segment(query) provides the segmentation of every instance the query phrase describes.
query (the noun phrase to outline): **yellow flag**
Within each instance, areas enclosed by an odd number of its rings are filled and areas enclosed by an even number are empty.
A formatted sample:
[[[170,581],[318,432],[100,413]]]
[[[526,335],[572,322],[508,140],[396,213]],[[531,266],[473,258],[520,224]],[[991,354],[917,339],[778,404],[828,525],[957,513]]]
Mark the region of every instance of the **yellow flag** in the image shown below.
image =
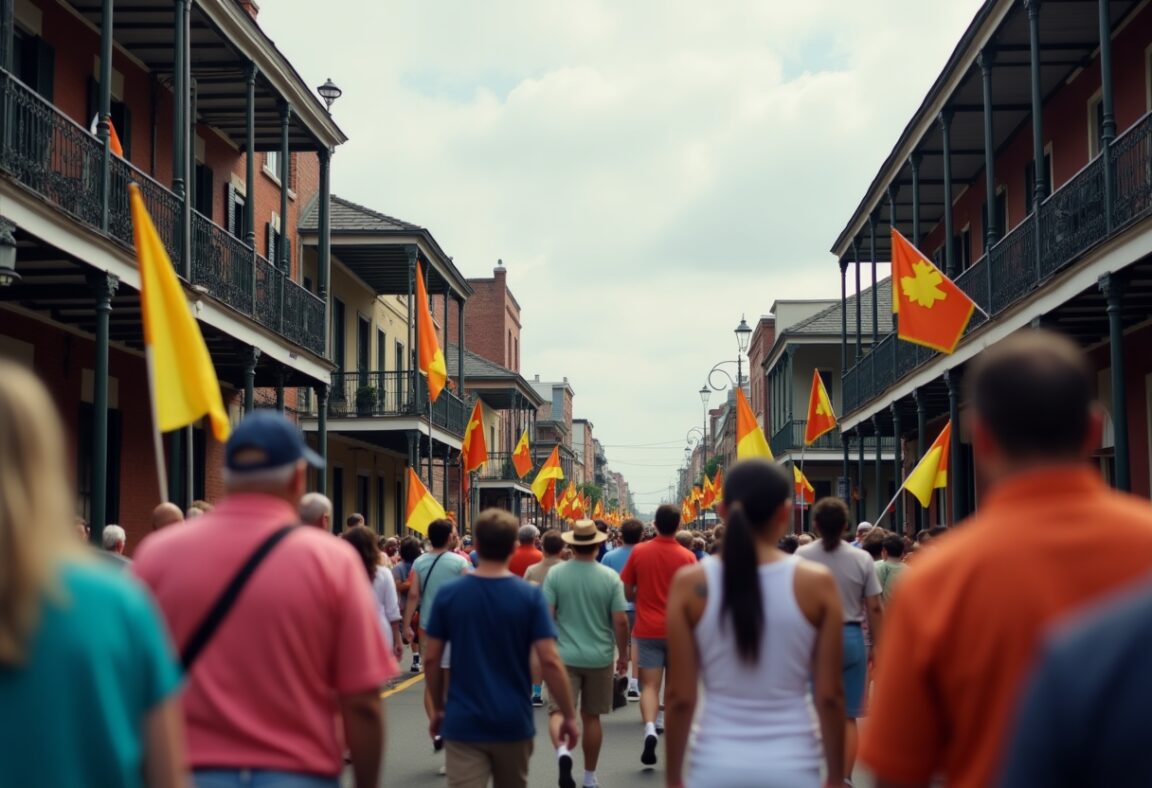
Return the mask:
[[[221,442],[228,440],[230,427],[212,360],[167,253],[148,213],[136,183],[129,186],[135,243],[141,279],[140,296],[146,353],[149,365],[156,426],[161,433],[190,425],[207,415],[214,437]]]
[[[407,516],[406,521],[407,527],[426,536],[428,532],[428,527],[433,521],[447,518],[445,510],[424,485],[413,469],[409,466],[408,473]]]
[[[416,282],[418,357],[419,371],[427,377],[430,401],[435,402],[446,384],[447,376],[446,362],[438,341],[427,292],[424,282],[421,264],[417,259],[416,266]]]
[[[736,394],[736,425],[737,459],[741,460],[755,458],[760,458],[770,460],[774,459],[773,455],[762,430],[754,415],[742,389],[737,387]]]
[[[947,487],[949,455],[950,450],[951,422],[949,421],[921,460],[908,476],[903,485],[904,489],[912,493],[924,507],[929,507],[933,490]]]

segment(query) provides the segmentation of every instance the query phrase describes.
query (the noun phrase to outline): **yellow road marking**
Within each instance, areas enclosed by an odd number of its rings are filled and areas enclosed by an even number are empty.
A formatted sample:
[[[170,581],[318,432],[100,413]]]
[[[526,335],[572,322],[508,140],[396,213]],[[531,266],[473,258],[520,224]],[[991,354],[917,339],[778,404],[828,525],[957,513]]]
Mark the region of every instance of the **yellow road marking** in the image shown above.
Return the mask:
[[[405,690],[424,679],[424,673],[408,679],[381,693],[381,698],[387,698]]]

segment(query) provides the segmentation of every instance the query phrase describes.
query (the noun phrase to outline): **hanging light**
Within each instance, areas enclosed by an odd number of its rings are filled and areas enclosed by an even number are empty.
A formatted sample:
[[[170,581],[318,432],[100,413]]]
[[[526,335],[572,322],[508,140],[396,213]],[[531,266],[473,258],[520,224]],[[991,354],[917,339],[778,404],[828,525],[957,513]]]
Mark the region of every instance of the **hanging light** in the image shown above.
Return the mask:
[[[331,106],[336,100],[342,96],[342,91],[329,77],[325,83],[317,88],[317,91],[325,103],[328,110],[330,111]]]
[[[703,406],[707,407],[710,397],[711,391],[707,385],[703,385],[700,390],[699,393]]]
[[[738,343],[738,349],[740,353],[745,353],[748,347],[752,330],[747,323],[743,315],[740,322],[735,331]]]

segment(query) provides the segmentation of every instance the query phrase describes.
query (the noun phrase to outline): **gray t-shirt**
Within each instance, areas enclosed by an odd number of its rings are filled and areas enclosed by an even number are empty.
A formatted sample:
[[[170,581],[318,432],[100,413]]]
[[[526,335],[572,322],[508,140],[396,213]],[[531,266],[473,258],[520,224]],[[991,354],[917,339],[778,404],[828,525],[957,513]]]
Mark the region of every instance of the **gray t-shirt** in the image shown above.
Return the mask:
[[[867,552],[842,541],[833,551],[826,551],[821,540],[797,549],[796,555],[803,559],[822,564],[832,572],[836,579],[842,600],[844,621],[862,623],[865,618],[864,598],[881,594],[881,587],[876,573],[874,560]]]

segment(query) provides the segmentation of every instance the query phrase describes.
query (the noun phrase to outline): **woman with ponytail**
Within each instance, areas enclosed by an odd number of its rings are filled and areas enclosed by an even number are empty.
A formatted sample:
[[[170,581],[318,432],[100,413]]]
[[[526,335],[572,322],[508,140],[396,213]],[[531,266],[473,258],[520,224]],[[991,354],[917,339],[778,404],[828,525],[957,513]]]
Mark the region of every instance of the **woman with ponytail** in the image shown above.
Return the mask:
[[[667,609],[668,679],[665,697],[667,762],[666,783],[670,788],[819,788],[821,747],[808,707],[810,682],[824,744],[825,786],[843,786],[844,699],[841,682],[842,616],[837,585],[829,570],[781,552],[776,546],[792,520],[793,480],[778,464],[751,459],[734,465],[726,476],[719,513],[727,521],[721,554],[680,571],[673,582]],[[704,707],[690,755],[686,752],[700,684],[704,691]],[[686,755],[692,767],[687,779],[683,778]]]

